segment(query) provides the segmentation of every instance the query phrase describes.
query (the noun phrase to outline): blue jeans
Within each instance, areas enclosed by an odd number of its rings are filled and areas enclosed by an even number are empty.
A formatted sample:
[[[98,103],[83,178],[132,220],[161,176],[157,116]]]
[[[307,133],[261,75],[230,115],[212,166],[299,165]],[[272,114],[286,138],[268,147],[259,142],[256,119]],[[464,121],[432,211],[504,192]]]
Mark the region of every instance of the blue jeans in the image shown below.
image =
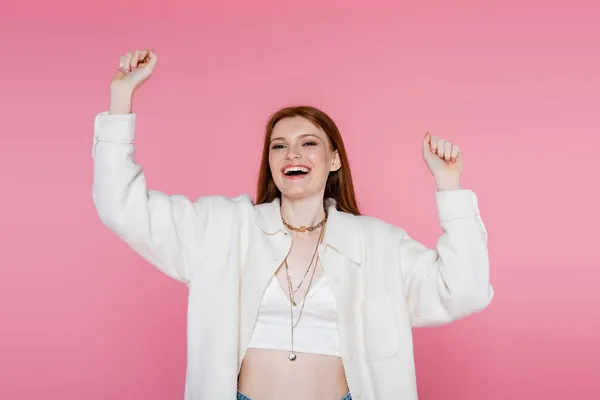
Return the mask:
[[[237,400],[252,400],[246,396],[239,391],[237,393]],[[352,400],[351,394],[349,392],[348,394],[344,396],[341,400]]]

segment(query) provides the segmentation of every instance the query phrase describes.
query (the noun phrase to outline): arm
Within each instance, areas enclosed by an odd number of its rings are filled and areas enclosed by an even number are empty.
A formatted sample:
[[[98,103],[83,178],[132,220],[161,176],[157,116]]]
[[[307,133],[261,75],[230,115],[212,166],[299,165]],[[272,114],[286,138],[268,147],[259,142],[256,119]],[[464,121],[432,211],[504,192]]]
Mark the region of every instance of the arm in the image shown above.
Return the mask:
[[[119,69],[114,75],[111,82],[110,112],[104,112],[97,115],[94,122],[94,141],[92,155],[94,160],[93,199],[101,221],[140,255],[167,275],[179,281],[189,283],[193,274],[194,259],[204,242],[204,238],[223,229],[236,218],[236,206],[242,203],[251,203],[249,196],[241,196],[236,199],[229,199],[219,196],[205,196],[192,203],[187,197],[180,195],[169,196],[157,190],[148,190],[143,168],[134,161],[134,143],[136,116],[132,111],[132,103],[135,92],[150,78],[157,62],[157,56],[150,49],[130,52],[120,58]]]
[[[201,197],[196,203],[181,195],[169,196],[159,191],[147,189],[145,176],[142,167],[134,162],[134,141],[136,115],[131,113],[113,114],[111,106],[111,113],[104,112],[96,115],[94,126],[94,142],[92,154],[94,161],[93,199],[99,216],[104,225],[114,232],[141,256],[167,275],[179,281],[189,283],[192,274],[189,256],[200,247],[210,224],[221,216],[228,216],[223,220],[230,220],[237,202],[223,197]],[[250,201],[248,196],[237,198]]]
[[[453,321],[482,310],[490,303],[494,294],[489,275],[489,261],[486,229],[480,217],[476,194],[472,190],[444,190],[436,192],[438,215],[443,232],[438,240],[436,249],[430,249],[405,234],[400,242],[400,257],[410,317],[413,326],[424,326],[439,325]]]

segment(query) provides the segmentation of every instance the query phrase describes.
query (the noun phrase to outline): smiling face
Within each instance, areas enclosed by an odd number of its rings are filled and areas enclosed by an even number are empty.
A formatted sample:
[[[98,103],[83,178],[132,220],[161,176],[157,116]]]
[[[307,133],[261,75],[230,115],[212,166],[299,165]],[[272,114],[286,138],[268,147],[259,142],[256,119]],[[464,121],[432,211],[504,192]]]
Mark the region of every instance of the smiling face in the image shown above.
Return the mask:
[[[320,128],[307,119],[300,116],[296,116],[289,118],[284,118],[277,122],[272,131],[269,150],[269,165],[274,182],[281,193],[288,198],[299,199],[310,197],[317,195],[323,196],[329,173],[338,170],[341,166],[338,151],[333,149],[326,133]]]

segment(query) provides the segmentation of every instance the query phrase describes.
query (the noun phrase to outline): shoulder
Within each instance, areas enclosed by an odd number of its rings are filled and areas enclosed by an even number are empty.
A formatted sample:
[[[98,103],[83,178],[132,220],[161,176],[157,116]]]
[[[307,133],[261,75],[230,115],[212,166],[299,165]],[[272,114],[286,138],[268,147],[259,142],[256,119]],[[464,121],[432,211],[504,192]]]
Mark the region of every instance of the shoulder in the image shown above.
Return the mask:
[[[244,208],[253,207],[252,198],[247,194],[241,194],[235,197],[229,197],[221,195],[208,195],[202,196],[198,198],[194,201],[194,206],[211,206],[219,208]]]
[[[253,205],[252,198],[247,194],[241,194],[235,197],[230,197],[222,195],[207,195],[201,196],[190,202],[184,195],[176,195],[171,197],[172,201],[175,205],[182,205],[186,203],[191,206],[194,213],[201,218],[214,218],[219,220],[239,218],[245,215],[249,215],[253,210]]]
[[[172,201],[176,203],[191,205],[194,213],[203,220],[210,219],[217,223],[226,221],[245,220],[259,222],[263,222],[271,228],[276,229],[279,218],[279,200],[277,199],[269,203],[255,204],[250,195],[244,193],[234,197],[229,197],[222,195],[208,195],[202,196],[193,201],[189,202],[184,196],[173,196]]]
[[[334,246],[355,260],[364,261],[363,257],[372,260],[387,259],[398,247],[405,235],[404,230],[381,219],[367,215],[354,215],[350,213],[340,212],[333,213],[334,218],[331,225],[325,230],[329,232],[328,239],[332,242]]]
[[[383,240],[398,239],[406,235],[406,231],[401,227],[390,223],[380,218],[368,215],[355,215],[344,212],[339,212],[340,217],[348,221],[354,221],[363,238],[368,238],[376,240]]]
[[[357,216],[359,223],[363,229],[372,231],[377,232],[402,234],[406,231],[400,226],[392,224],[380,218],[372,216],[366,215]]]

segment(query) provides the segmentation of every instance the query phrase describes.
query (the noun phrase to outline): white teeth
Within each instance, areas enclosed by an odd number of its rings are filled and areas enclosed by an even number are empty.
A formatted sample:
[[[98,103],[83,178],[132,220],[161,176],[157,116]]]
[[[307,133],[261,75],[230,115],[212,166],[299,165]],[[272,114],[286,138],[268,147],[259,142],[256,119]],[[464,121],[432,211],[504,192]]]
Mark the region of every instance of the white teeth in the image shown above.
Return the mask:
[[[305,167],[298,166],[294,166],[294,167],[285,168],[284,173],[287,174],[294,171],[298,171],[306,173],[310,172],[309,171],[309,169]]]

